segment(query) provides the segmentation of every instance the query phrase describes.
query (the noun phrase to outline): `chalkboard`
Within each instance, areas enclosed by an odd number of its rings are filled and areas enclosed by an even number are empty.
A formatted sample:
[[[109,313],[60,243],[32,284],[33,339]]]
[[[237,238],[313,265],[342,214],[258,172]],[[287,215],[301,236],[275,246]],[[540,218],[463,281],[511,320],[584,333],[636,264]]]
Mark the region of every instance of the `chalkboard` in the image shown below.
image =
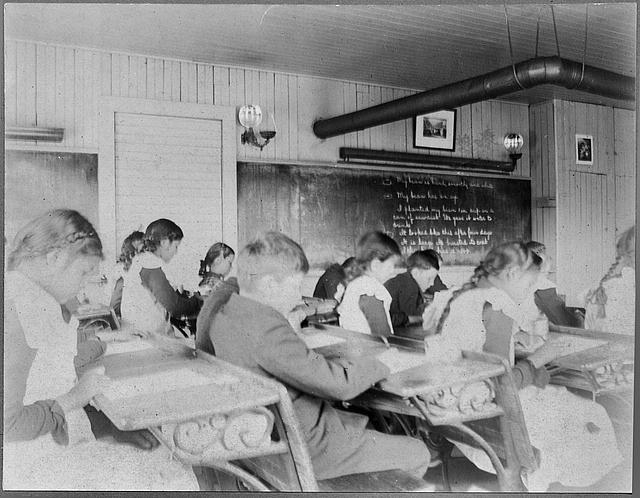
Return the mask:
[[[508,240],[529,239],[531,234],[531,181],[506,177],[486,177],[454,174],[399,172],[298,165],[251,163],[238,163],[238,214],[239,244],[244,244],[259,230],[280,230],[298,241],[305,250],[312,268],[319,269],[353,255],[358,238],[368,230],[381,230],[392,236],[400,245],[405,256],[419,249],[433,248],[441,254],[446,265],[477,265],[492,246]]]

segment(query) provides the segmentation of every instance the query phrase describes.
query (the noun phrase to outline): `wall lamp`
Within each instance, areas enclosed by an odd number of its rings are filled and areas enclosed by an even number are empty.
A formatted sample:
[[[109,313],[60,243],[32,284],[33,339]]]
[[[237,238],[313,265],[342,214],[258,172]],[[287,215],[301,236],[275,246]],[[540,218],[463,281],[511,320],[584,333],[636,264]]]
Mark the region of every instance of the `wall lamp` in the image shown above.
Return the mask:
[[[64,129],[60,128],[30,127],[25,127],[7,126],[5,129],[5,139],[16,140],[33,140],[55,142],[62,142],[64,135]]]
[[[522,157],[522,153],[520,153],[524,143],[523,137],[519,134],[515,133],[510,133],[505,136],[503,142],[504,146],[508,153],[513,165],[514,169],[515,169],[517,161]]]
[[[265,141],[260,141],[254,130],[262,121],[262,109],[257,105],[243,105],[240,109],[238,115],[238,119],[240,123],[245,129],[241,137],[241,144],[248,144],[257,147],[261,150],[276,136],[276,130],[262,130],[258,131],[259,136]]]

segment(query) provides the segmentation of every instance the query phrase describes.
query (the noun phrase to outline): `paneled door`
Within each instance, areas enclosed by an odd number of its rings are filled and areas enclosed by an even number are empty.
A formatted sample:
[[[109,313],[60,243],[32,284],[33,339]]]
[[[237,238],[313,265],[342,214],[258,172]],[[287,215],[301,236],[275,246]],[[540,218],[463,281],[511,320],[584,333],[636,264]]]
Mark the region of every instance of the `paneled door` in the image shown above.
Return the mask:
[[[195,104],[172,103],[120,98],[106,98],[101,104],[101,135],[98,173],[100,226],[99,230],[104,239],[107,258],[113,259],[117,256],[123,239],[134,230],[143,230],[152,221],[159,218],[167,218],[177,223],[184,231],[184,238],[177,255],[165,270],[173,284],[193,288],[197,283],[199,261],[214,242],[223,241],[235,248],[237,244],[237,198],[235,152],[235,115],[234,108]]]

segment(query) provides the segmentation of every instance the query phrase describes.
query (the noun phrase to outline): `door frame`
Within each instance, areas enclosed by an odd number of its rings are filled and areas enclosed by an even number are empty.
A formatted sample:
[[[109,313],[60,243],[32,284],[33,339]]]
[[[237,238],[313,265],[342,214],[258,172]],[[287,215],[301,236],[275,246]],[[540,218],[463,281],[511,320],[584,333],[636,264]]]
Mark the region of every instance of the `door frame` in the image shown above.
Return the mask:
[[[119,248],[116,238],[116,193],[115,148],[115,114],[119,112],[134,114],[146,114],[159,116],[214,120],[221,121],[221,152],[222,156],[221,171],[222,239],[233,247],[237,247],[237,181],[235,124],[235,107],[161,101],[119,97],[100,97],[99,102],[98,122],[99,138],[98,171],[98,195],[99,231],[107,261],[115,261]]]

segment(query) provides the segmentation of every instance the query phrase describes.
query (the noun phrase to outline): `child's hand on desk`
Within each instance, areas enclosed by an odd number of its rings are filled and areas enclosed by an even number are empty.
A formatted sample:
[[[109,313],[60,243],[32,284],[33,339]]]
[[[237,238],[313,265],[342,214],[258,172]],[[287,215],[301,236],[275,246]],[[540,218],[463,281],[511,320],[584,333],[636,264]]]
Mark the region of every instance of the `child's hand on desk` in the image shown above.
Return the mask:
[[[67,393],[55,399],[61,407],[66,411],[84,407],[97,395],[102,393],[109,385],[111,381],[105,374],[104,366],[99,366],[86,371],[80,378],[77,384]]]

